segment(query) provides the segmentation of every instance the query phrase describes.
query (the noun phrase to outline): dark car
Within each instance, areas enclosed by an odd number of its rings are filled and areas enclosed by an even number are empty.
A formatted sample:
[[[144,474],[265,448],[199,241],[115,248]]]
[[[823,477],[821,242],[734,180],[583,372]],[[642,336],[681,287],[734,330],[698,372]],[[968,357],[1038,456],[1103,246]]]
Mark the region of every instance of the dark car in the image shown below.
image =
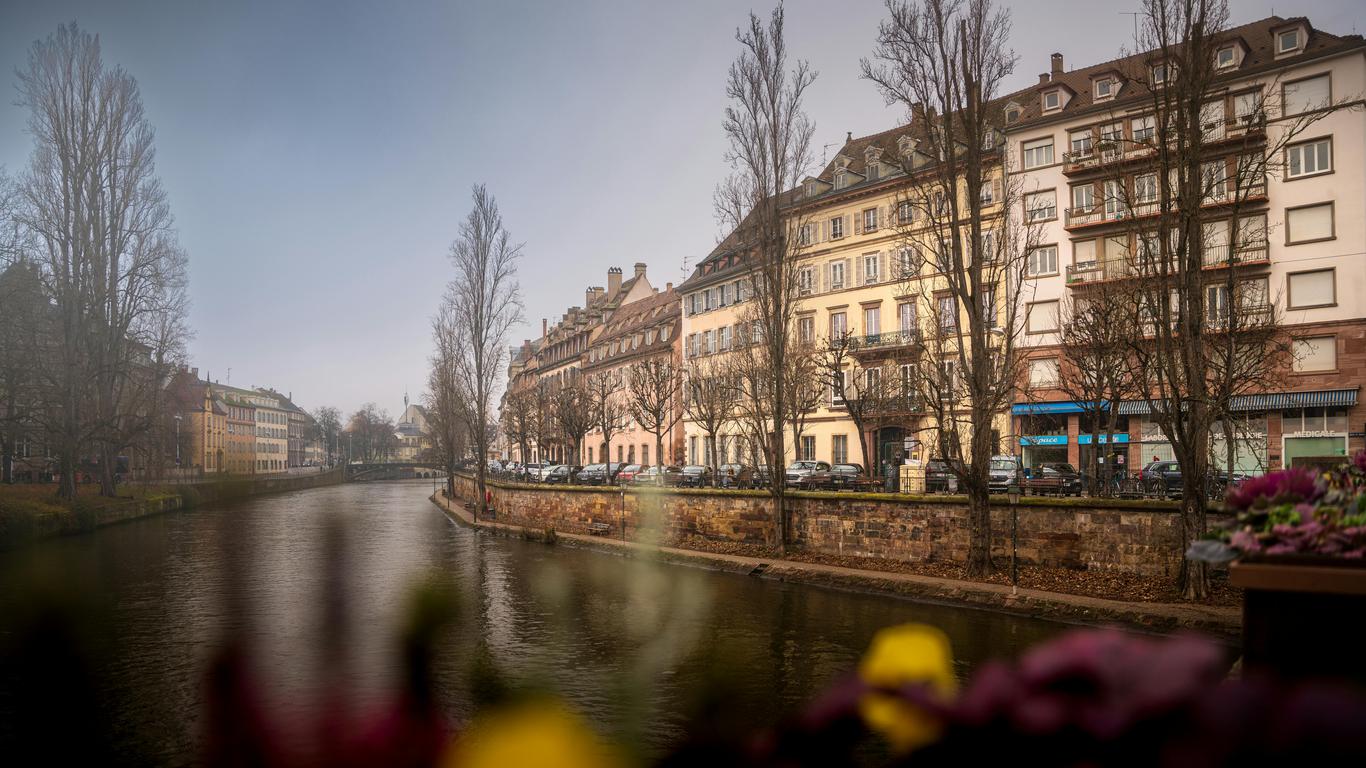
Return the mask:
[[[734,463],[720,465],[718,472],[718,485],[723,488],[746,489],[755,487],[755,469],[747,465]]]
[[[682,474],[680,479],[678,485],[682,487],[703,487],[712,485],[714,478],[712,469],[708,466],[694,465],[687,465],[682,468]]]
[[[1179,463],[1173,460],[1151,462],[1139,472],[1138,479],[1143,492],[1148,495],[1172,498],[1180,497],[1183,492],[1183,481]],[[1230,474],[1226,471],[1210,468],[1206,492],[1210,500],[1221,500],[1228,486],[1248,478],[1241,473]]]
[[[931,458],[926,462],[925,479],[925,493],[958,493],[957,477],[951,468],[948,462],[942,459]]]
[[[826,469],[815,469],[798,479],[797,487],[808,490],[880,490],[881,484],[868,476],[861,465],[849,463],[837,463]]]
[[[628,464],[620,469],[615,477],[618,484],[628,484],[632,482],[634,476],[650,468],[648,464]]]
[[[800,488],[804,485],[803,478],[814,472],[828,472],[831,466],[828,462],[812,460],[797,460],[788,465],[785,472],[785,481],[788,486]]]
[[[773,481],[773,474],[770,468],[766,465],[759,465],[754,468],[752,487],[757,488],[771,488]]]
[[[1044,464],[1031,470],[1029,476],[1024,482],[1024,488],[1028,493],[1039,495],[1080,496],[1083,489],[1083,479],[1078,471],[1070,464],[1058,462]]]
[[[668,487],[677,486],[682,478],[682,468],[675,466],[656,466],[644,470],[635,474],[632,480],[632,484],[638,486],[664,486]]]
[[[1008,492],[1011,485],[1022,485],[1025,477],[1020,460],[1016,457],[1007,455],[992,456],[989,467],[988,478],[988,486],[989,492],[999,494]]]
[[[609,483],[620,468],[620,463],[600,463],[585,466],[576,476],[578,483],[588,485],[601,485]]]
[[[558,465],[549,468],[542,473],[542,482],[550,484],[569,484],[575,481],[577,475],[583,468],[577,465]]]

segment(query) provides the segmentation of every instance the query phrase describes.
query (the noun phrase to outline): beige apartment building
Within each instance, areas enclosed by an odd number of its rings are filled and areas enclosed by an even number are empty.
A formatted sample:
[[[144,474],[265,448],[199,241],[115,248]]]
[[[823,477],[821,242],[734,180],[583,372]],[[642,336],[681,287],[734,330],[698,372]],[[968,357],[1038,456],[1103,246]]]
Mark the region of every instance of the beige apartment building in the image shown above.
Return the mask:
[[[1343,455],[1366,446],[1366,407],[1358,402],[1366,362],[1366,116],[1361,100],[1366,91],[1366,46],[1359,35],[1340,36],[1314,28],[1308,19],[1271,17],[1225,31],[1215,47],[1216,86],[1208,94],[1202,118],[1212,190],[1204,205],[1210,216],[1204,227],[1208,321],[1217,323],[1231,300],[1273,309],[1293,343],[1294,359],[1274,389],[1233,399],[1240,435],[1235,470],[1253,473],[1289,465],[1296,456]],[[1096,451],[1080,405],[1057,391],[1060,335],[1071,298],[1132,277],[1134,260],[1154,250],[1139,222],[1156,221],[1152,97],[1146,82],[1160,88],[1167,72],[1149,53],[1069,71],[1057,53],[1037,86],[1010,105],[1006,128],[1013,167],[1030,195],[1026,202],[1045,234],[1030,266],[1021,300],[1028,302],[1030,377],[1014,409],[1018,447],[1029,465],[1061,460],[1086,468],[1107,457],[1132,467],[1173,456],[1144,401],[1115,403],[1122,421],[1113,447]],[[1265,158],[1268,172],[1248,188],[1237,213],[1229,212],[1235,170]],[[1236,270],[1236,296],[1227,295],[1228,270]],[[1225,453],[1216,435],[1214,461],[1222,467]],[[1309,115],[1315,120],[1286,140],[1282,132],[1305,124]]]

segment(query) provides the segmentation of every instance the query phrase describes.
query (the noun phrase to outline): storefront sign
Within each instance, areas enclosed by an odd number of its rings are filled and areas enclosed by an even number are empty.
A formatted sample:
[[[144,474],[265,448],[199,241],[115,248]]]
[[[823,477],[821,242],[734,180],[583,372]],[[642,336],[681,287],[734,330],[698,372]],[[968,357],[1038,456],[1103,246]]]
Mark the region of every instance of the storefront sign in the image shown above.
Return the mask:
[[[1118,433],[1113,436],[1113,443],[1118,444],[1127,444],[1129,441],[1129,435],[1126,433]],[[1078,443],[1083,445],[1090,444],[1092,435],[1088,434],[1078,434]],[[1107,442],[1107,435],[1102,434],[1097,436],[1099,443],[1104,444]]]
[[[1047,446],[1068,445],[1068,438],[1066,435],[1042,435],[1038,436],[1020,436],[1020,444],[1023,446]]]

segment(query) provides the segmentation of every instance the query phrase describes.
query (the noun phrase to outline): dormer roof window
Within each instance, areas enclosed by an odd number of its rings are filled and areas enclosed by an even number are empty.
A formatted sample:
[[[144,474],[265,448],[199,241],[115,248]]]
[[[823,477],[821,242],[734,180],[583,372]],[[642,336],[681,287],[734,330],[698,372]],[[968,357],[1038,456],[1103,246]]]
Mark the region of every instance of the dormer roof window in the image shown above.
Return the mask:
[[[880,178],[880,169],[878,160],[874,159],[867,163],[867,166],[865,172],[865,178],[869,181],[873,181]]]
[[[1005,112],[1005,119],[1007,123],[1013,123],[1019,120],[1021,115],[1021,108],[1018,104],[1011,102],[1006,105]]]
[[[1283,55],[1297,52],[1303,48],[1304,42],[1304,34],[1301,27],[1296,26],[1276,32],[1276,51],[1277,55]]]
[[[1234,46],[1230,45],[1219,49],[1216,53],[1215,58],[1215,68],[1221,70],[1230,68],[1234,66],[1236,62],[1236,52]]]
[[[836,190],[845,188],[849,183],[849,173],[847,169],[843,168],[838,168],[833,175],[834,186]]]
[[[1095,99],[1098,101],[1107,100],[1113,97],[1115,89],[1115,81],[1108,77],[1095,80],[1094,87]]]
[[[1055,89],[1043,94],[1042,99],[1043,111],[1046,112],[1056,111],[1062,107],[1062,91]]]
[[[1151,82],[1155,85],[1165,84],[1168,78],[1168,67],[1166,63],[1154,64],[1151,68]]]

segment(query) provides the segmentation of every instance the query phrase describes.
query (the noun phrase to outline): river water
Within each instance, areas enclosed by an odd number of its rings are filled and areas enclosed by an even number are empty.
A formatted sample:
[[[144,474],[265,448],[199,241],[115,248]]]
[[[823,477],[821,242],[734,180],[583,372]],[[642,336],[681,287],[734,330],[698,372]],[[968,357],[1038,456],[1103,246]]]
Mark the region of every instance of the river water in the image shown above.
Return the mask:
[[[457,718],[471,714],[470,659],[485,659],[508,685],[555,690],[605,733],[656,751],[677,741],[689,712],[719,700],[748,725],[770,724],[852,669],[877,629],[911,620],[937,625],[950,635],[960,676],[989,657],[1008,656],[1065,628],[1059,624],[975,610],[818,588],[488,535],[453,524],[429,502],[430,482],[398,481],[337,486],[258,498],[141,520],[0,555],[0,632],[7,632],[36,583],[76,589],[106,618],[106,651],[95,664],[101,703],[122,758],[137,764],[181,764],[193,761],[203,712],[202,684],[205,665],[230,629],[244,635],[280,718],[304,717],[319,689],[343,689],[357,706],[381,700],[400,674],[394,639],[412,586],[423,578],[449,582],[464,600],[460,621],[443,639],[437,678],[444,706]],[[340,618],[328,624],[323,617],[329,583],[346,598]],[[3,695],[0,719],[17,703]],[[711,703],[697,701],[702,690],[710,691]]]

